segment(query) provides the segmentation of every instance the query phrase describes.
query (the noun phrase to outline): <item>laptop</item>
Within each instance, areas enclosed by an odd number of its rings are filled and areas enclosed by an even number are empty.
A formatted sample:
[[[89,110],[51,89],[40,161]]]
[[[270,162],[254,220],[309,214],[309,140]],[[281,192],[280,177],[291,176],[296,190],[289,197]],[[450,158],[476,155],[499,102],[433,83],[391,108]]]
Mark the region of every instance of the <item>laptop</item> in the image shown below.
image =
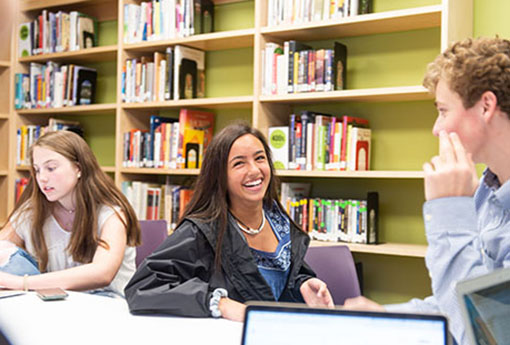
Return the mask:
[[[260,302],[247,305],[241,345],[281,345],[285,344],[300,345],[309,345],[313,344],[326,345],[340,344],[353,345],[394,345],[398,344],[415,345],[446,345],[448,340],[448,329],[446,317],[439,315],[432,315],[355,311],[335,309],[310,308],[303,305]]]
[[[468,339],[472,345],[495,345],[510,344],[510,268],[507,268],[494,271],[476,278],[459,282],[456,287],[459,303],[466,327],[466,334]]]

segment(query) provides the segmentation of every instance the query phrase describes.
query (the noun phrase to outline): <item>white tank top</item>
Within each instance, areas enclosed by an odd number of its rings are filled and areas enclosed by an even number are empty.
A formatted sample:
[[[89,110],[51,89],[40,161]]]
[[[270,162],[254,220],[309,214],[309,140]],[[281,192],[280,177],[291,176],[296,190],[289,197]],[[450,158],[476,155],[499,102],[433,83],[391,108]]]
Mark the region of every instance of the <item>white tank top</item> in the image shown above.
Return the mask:
[[[45,235],[45,240],[48,251],[48,262],[47,271],[50,272],[63,270],[69,268],[78,266],[83,264],[73,260],[72,256],[66,249],[69,243],[71,236],[71,232],[64,230],[59,224],[52,214],[45,222],[43,226],[43,230]],[[135,261],[136,251],[135,247],[126,246],[124,257],[119,270],[109,286],[103,289],[108,290],[124,296],[124,288],[136,270]],[[32,240],[32,232],[31,211],[26,211],[18,219],[14,216],[15,221],[11,223],[17,234],[24,241],[27,252],[31,255],[35,257],[35,251]],[[109,217],[115,214],[114,209],[104,205],[99,209],[98,218],[98,236],[100,236],[104,224]],[[118,212],[120,208],[115,207]]]

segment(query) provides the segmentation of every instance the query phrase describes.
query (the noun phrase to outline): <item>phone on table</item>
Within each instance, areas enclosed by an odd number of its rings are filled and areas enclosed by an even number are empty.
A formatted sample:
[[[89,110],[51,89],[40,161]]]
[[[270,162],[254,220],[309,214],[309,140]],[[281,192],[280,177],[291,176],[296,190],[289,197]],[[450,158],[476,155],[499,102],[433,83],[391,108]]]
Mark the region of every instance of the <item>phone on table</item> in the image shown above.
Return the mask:
[[[65,299],[68,295],[63,289],[59,288],[48,288],[44,289],[37,289],[36,292],[38,296],[39,297],[44,301],[48,301],[61,300]]]

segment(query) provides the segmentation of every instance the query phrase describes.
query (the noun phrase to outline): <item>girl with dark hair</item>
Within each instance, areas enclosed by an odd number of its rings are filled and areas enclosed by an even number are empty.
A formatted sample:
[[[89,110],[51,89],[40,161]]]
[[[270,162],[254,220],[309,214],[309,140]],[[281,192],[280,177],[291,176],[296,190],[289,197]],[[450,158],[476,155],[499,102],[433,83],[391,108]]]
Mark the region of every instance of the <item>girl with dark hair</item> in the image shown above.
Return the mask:
[[[196,182],[194,193],[175,232],[152,254],[145,260],[126,287],[126,298],[132,313],[161,313],[175,315],[199,317],[222,317],[233,320],[242,320],[244,316],[244,302],[252,300],[269,301],[305,302],[312,306],[333,306],[333,302],[325,283],[314,277],[314,273],[303,260],[310,239],[288,216],[279,202],[276,189],[277,184],[269,148],[263,135],[258,130],[242,123],[228,126],[215,136],[206,151],[200,174]]]
[[[29,151],[31,176],[28,184],[0,233],[0,287],[23,290],[56,287],[73,290],[91,290],[123,296],[124,287],[135,271],[135,246],[140,244],[140,228],[133,210],[127,200],[101,168],[87,143],[77,134],[67,131],[46,133],[32,145]]]

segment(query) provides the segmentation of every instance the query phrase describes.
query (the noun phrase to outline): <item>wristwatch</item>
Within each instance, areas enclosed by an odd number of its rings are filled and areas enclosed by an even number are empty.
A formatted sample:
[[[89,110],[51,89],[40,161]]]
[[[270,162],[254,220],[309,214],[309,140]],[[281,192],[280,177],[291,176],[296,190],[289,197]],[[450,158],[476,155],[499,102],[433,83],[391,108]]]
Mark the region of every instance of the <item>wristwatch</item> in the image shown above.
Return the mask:
[[[209,308],[211,312],[212,317],[216,318],[220,318],[222,315],[221,310],[220,312],[219,305],[220,299],[224,297],[228,297],[228,292],[226,289],[222,288],[216,288],[212,293],[209,305]]]

